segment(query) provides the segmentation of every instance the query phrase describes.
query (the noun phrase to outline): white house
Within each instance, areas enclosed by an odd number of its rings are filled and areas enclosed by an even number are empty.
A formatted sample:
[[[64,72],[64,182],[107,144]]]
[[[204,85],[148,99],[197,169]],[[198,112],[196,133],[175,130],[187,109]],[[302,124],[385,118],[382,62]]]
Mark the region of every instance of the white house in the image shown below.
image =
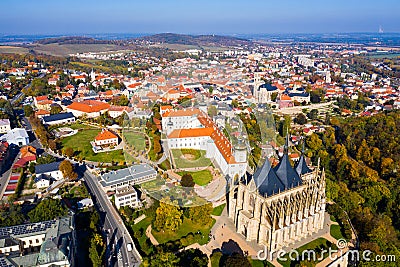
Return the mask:
[[[11,130],[10,123],[9,119],[1,119],[0,122],[0,134],[9,132]]]
[[[75,122],[75,118],[72,112],[68,112],[66,113],[61,113],[43,117],[42,120],[45,125],[49,125],[68,124],[73,123]]]
[[[126,186],[128,187],[116,188],[115,201],[116,208],[119,209],[124,206],[128,206],[132,208],[138,208],[142,205],[138,197],[137,191],[131,186]]]
[[[118,136],[112,132],[106,129],[102,129],[102,130],[95,138],[94,144],[97,146],[101,147],[104,146],[114,146],[118,145]]]
[[[29,142],[29,137],[27,131],[23,128],[14,128],[1,137],[3,141],[7,141],[10,144],[14,144],[20,146],[24,146],[28,144]]]
[[[78,202],[77,203],[78,209],[83,209],[88,207],[92,207],[94,204],[92,199],[90,198],[86,198],[84,199],[83,199]]]
[[[63,179],[63,175],[59,168],[61,162],[52,162],[52,163],[37,165],[35,167],[35,172],[37,177],[41,176],[39,175],[44,175],[49,176],[55,179],[55,180],[59,180]]]
[[[49,187],[52,181],[51,176],[46,175],[42,174],[42,175],[37,176],[34,181],[35,184],[37,189],[47,188]]]

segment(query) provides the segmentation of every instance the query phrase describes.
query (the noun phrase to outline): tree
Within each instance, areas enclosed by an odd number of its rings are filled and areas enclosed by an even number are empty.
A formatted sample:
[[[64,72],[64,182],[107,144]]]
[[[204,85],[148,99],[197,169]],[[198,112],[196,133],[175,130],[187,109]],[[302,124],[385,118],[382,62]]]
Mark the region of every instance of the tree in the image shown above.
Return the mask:
[[[61,202],[59,200],[55,199],[44,199],[32,210],[28,213],[28,216],[31,222],[39,222],[49,220],[67,215],[68,210],[62,206]]]
[[[180,184],[182,185],[180,186],[187,187],[194,187],[195,183],[193,179],[192,175],[191,175],[187,173],[185,173],[181,178]]]
[[[312,109],[307,115],[308,118],[312,120],[316,120],[318,117],[318,113],[320,112],[316,109]]]
[[[160,153],[162,149],[161,147],[160,140],[161,140],[159,136],[158,135],[154,135],[153,142],[153,149],[155,154],[156,154]]]
[[[278,96],[278,93],[277,92],[273,92],[271,95],[271,101],[275,102]]]
[[[102,260],[104,255],[105,249],[101,235],[95,233],[92,237],[90,241],[89,254],[90,259],[91,259],[93,267],[94,266],[101,266],[103,260]]]
[[[122,96],[118,96],[112,99],[111,102],[112,104],[122,106],[128,106],[129,102],[128,98],[124,95],[120,95]]]
[[[179,265],[181,266],[200,267],[207,267],[208,265],[208,259],[207,255],[202,252],[201,250],[197,249],[186,249],[184,250],[177,255],[180,259]]]
[[[179,266],[178,263],[179,263],[179,259],[174,253],[170,252],[168,252],[158,251],[158,252],[154,254],[151,258],[149,267],[157,267],[161,266],[170,267],[174,267]]]
[[[201,223],[205,225],[209,224],[212,220],[211,214],[213,210],[212,204],[211,203],[207,203],[207,204],[200,206],[194,206],[189,208],[189,212],[188,213],[191,220],[196,223]]]
[[[160,205],[157,209],[156,212],[156,217],[154,223],[155,228],[159,230],[159,231],[164,230],[175,231],[178,229],[182,222],[182,215],[183,213],[177,205],[177,201],[170,202],[170,198],[166,197],[161,200]]]
[[[297,114],[296,118],[295,116],[294,122],[298,124],[303,125],[307,123],[307,119],[305,115],[302,113],[298,113],[300,114]]]
[[[213,105],[212,105],[208,107],[208,115],[211,117],[213,117],[217,115],[218,113],[218,112],[217,108]]]
[[[57,144],[55,140],[53,139],[49,139],[48,142],[48,147],[53,151],[55,151],[57,148]]]
[[[26,117],[28,117],[32,116],[34,112],[32,106],[30,105],[25,105],[24,108],[24,113]]]
[[[63,111],[62,107],[60,105],[56,104],[53,104],[51,105],[50,114],[55,115],[53,114],[58,114]]]
[[[248,259],[244,256],[238,253],[233,253],[233,254],[227,257],[224,262],[223,266],[228,267],[251,267],[251,264]]]
[[[57,160],[56,158],[50,155],[45,155],[47,156],[42,156],[37,159],[37,164],[46,164],[54,162],[58,161]]]
[[[70,162],[69,160],[65,160],[60,164],[59,169],[62,173],[64,178],[68,180],[75,180],[78,176],[74,169],[74,167]]]
[[[69,147],[66,147],[64,151],[65,156],[66,156],[70,158],[74,155],[74,151],[73,148]]]

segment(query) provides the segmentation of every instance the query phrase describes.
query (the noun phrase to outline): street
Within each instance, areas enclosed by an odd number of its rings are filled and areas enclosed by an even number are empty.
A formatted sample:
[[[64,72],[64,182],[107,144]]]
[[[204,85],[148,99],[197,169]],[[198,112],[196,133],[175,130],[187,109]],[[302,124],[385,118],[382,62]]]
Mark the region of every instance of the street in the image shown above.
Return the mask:
[[[89,172],[84,165],[80,165],[79,169],[91,194],[92,194],[93,201],[97,207],[100,213],[100,217],[103,222],[103,229],[107,236],[107,252],[106,258],[107,266],[139,266],[141,263],[141,256],[137,251],[133,242],[121,218],[111,203],[102,189],[96,177]],[[132,251],[128,252],[127,246],[130,242],[133,246]],[[122,260],[117,260],[111,255],[117,255]]]
[[[100,215],[101,220],[103,224],[103,230],[106,237],[107,252],[106,253],[106,266],[116,266],[120,267],[125,266],[139,266],[141,263],[141,257],[135,246],[133,241],[128,232],[121,218],[115,209],[98,182],[97,177],[90,173],[85,164],[81,165],[77,162],[73,160],[69,160],[73,163],[78,165],[77,170],[80,177],[84,179],[85,183],[88,188],[94,202]],[[25,117],[23,120],[26,126],[27,131],[32,131],[34,140],[29,144],[42,150],[43,148],[40,142],[33,133],[31,125]],[[127,246],[130,242],[134,248],[128,253]],[[45,153],[52,155],[59,158],[60,156],[49,151],[45,150]],[[119,257],[113,257],[113,255],[117,255]]]

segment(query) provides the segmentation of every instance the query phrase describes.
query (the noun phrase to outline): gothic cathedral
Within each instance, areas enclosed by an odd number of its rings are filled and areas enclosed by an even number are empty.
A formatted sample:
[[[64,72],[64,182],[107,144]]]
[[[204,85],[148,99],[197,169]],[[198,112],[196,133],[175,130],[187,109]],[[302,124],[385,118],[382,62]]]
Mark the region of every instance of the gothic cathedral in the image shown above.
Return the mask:
[[[228,194],[229,198],[228,207],[229,216],[234,222],[237,232],[243,235],[247,241],[255,241],[260,245],[265,245],[271,251],[277,251],[319,231],[324,226],[325,206],[325,177],[324,170],[320,170],[320,166],[313,168],[308,167],[303,153],[294,168],[290,164],[288,153],[288,143],[286,143],[284,153],[277,166],[273,169],[268,159],[253,175],[242,179],[234,184]]]

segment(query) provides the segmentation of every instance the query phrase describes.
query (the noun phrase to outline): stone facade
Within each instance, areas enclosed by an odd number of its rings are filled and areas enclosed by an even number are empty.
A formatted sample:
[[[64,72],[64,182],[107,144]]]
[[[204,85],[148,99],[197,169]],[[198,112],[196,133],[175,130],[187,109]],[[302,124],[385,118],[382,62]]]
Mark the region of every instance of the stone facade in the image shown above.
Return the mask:
[[[264,164],[253,176],[236,182],[232,181],[233,186],[229,193],[228,210],[229,216],[234,222],[237,232],[243,235],[247,241],[255,241],[260,245],[265,245],[271,251],[277,251],[313,234],[323,228],[326,198],[325,193],[325,173],[319,169],[319,165],[313,169],[308,168],[303,154],[295,168],[291,168],[286,151],[278,166],[272,169],[268,160]]]

